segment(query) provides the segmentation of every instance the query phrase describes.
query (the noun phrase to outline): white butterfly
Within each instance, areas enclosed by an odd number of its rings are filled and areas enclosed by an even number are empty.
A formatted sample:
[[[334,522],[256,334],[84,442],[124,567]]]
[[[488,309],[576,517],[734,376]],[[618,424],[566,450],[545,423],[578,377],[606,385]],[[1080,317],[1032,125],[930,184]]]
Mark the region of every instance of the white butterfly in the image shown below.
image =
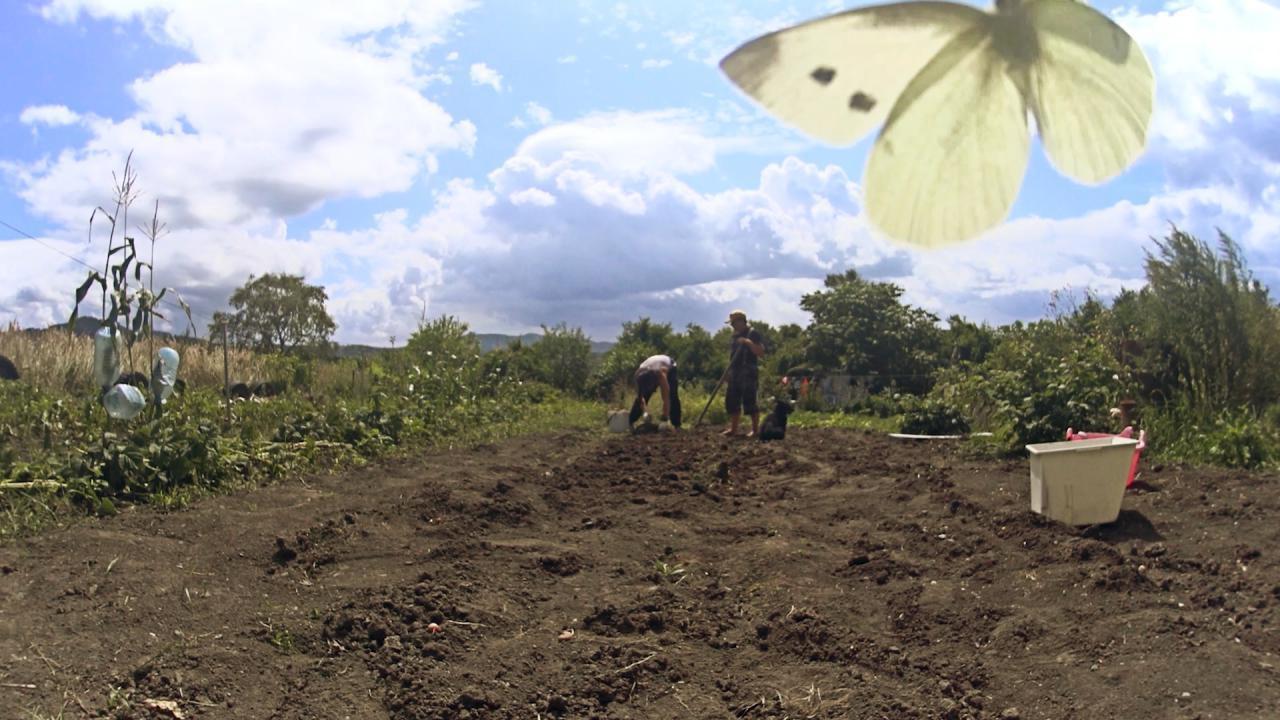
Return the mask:
[[[996,0],[994,13],[951,2],[899,2],[841,12],[756,38],[728,54],[719,65],[734,83],[778,117],[817,138],[833,144],[850,144],[883,122],[864,175],[865,203],[871,221],[893,238],[928,246],[966,240],[1001,222],[1009,214],[1030,157],[1027,111],[1033,113],[1047,154],[1058,171],[1082,184],[1098,184],[1115,176],[1135,162],[1145,146],[1155,91],[1152,69],[1138,44],[1112,20],[1078,0]]]

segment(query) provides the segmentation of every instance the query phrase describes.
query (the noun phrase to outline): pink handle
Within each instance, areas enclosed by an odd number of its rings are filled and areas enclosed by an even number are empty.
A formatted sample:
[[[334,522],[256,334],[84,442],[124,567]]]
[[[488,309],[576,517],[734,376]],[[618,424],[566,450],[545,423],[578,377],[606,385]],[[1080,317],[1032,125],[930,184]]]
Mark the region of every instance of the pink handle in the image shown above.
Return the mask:
[[[1077,432],[1072,428],[1068,428],[1066,434],[1066,440],[1073,441],[1113,437],[1132,438],[1133,430],[1132,426],[1128,426],[1118,434],[1094,432]],[[1141,455],[1146,446],[1146,429],[1139,431],[1138,442],[1135,448],[1126,483],[1126,488],[1132,486],[1136,476]]]
[[[1128,426],[1119,433],[1085,432],[1075,432],[1072,428],[1068,428],[1066,435],[1066,439],[1070,441],[1114,437],[1131,438],[1133,433],[1133,426]]]

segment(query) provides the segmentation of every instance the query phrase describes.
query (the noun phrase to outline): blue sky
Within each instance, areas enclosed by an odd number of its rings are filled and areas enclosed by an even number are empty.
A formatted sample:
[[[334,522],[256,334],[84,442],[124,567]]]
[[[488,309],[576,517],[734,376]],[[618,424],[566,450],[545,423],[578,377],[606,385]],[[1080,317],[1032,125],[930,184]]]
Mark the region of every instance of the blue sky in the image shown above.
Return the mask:
[[[1257,275],[1274,288],[1280,280],[1280,80],[1280,7],[1263,0],[1094,1],[1139,40],[1157,72],[1157,105],[1147,152],[1128,172],[1099,188],[1076,185],[1055,173],[1037,147],[1009,222],[971,241],[936,251],[917,250],[882,237],[862,216],[860,179],[874,134],[847,149],[823,146],[778,123],[739,93],[715,65],[726,52],[757,35],[861,2],[744,0],[519,3],[476,0],[366,0],[360,3],[289,0],[33,0],[0,4],[0,21],[9,31],[0,52],[8,92],[0,97],[0,219],[39,238],[33,241],[0,225],[0,319],[34,327],[65,318],[86,262],[100,266],[106,236],[88,239],[88,214],[110,200],[111,177],[132,149],[142,195],[129,224],[136,225],[157,199],[170,232],[157,244],[158,283],[174,286],[207,317],[252,273],[293,271],[327,287],[340,341],[382,344],[407,337],[421,318],[453,313],[481,332],[522,332],[563,321],[603,340],[637,316],[716,327],[734,306],[772,323],[807,322],[798,299],[846,268],[905,287],[907,300],[934,311],[998,323],[1042,316],[1052,290],[1089,288],[1105,296],[1141,284],[1143,251],[1174,222],[1210,240],[1218,227],[1240,240]]]

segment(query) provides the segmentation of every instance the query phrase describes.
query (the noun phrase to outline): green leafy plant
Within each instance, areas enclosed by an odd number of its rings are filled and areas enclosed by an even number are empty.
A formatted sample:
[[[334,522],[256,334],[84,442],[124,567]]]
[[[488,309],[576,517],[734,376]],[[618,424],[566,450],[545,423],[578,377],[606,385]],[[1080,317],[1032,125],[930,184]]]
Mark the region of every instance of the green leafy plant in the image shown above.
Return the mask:
[[[1273,464],[1280,458],[1280,432],[1252,410],[1245,408],[1226,410],[1204,419],[1189,403],[1184,401],[1167,404],[1147,414],[1144,424],[1156,456],[1166,460],[1231,467],[1254,469]]]
[[[682,564],[661,559],[657,559],[654,564],[654,573],[661,579],[667,581],[674,581],[678,580],[688,572],[688,569]]]
[[[963,434],[969,432],[969,424],[959,409],[938,394],[933,394],[921,400],[914,400],[907,405],[900,432],[907,433],[932,435]]]
[[[1026,444],[1059,440],[1067,428],[1101,430],[1112,428],[1110,409],[1122,398],[1132,395],[1133,387],[1128,371],[1115,360],[1097,339],[1075,333],[1061,322],[1044,321],[1009,333],[981,364],[968,364],[941,371],[927,401],[935,417],[941,412],[942,419],[958,414],[971,428],[994,432],[1005,452],[1020,453]]]

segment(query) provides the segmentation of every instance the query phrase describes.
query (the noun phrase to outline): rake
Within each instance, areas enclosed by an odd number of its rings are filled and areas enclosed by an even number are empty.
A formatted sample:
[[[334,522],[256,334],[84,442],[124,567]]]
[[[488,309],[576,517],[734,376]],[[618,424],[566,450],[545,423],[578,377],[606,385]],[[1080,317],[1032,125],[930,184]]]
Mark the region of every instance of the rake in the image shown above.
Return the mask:
[[[706,413],[710,405],[715,398],[721,386],[734,366],[742,347],[740,343],[732,354],[731,359],[724,372],[710,395],[708,400],[702,411],[695,422],[693,427],[697,428],[700,424]]]

